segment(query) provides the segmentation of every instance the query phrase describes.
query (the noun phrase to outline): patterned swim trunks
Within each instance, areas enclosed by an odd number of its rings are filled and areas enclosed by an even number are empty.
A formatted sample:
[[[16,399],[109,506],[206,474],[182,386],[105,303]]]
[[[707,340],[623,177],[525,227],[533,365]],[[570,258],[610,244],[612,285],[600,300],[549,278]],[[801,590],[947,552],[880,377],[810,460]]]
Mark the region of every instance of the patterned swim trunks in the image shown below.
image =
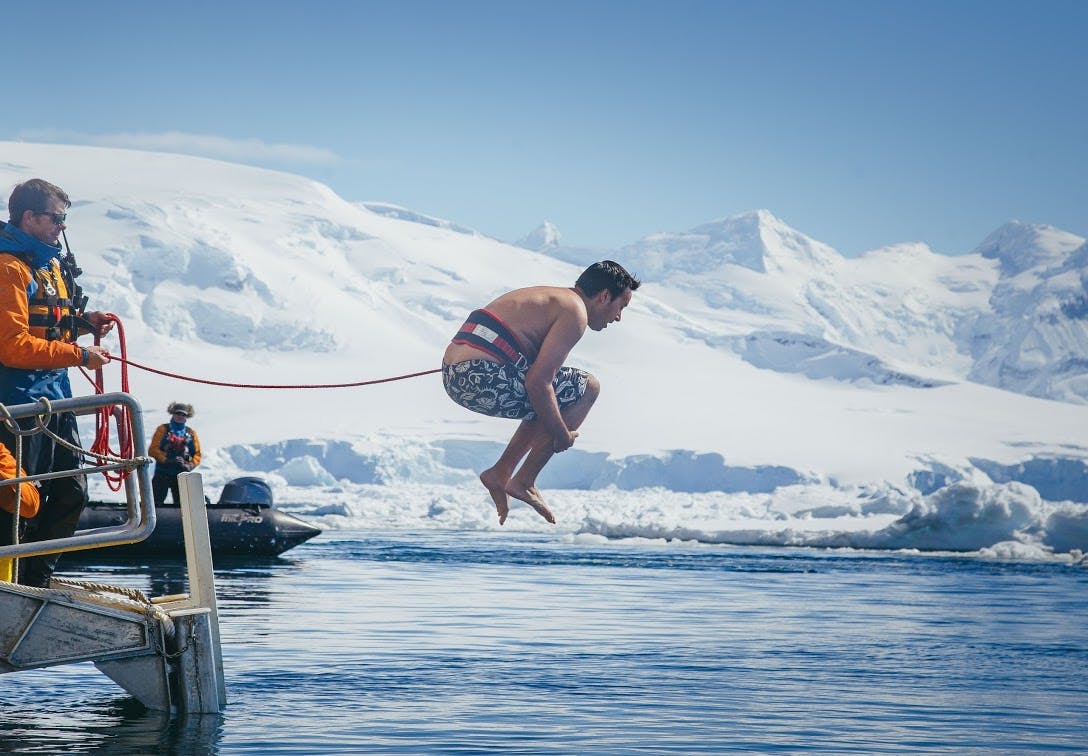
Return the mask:
[[[495,417],[532,420],[536,417],[524,385],[527,370],[510,364],[481,359],[474,359],[443,366],[443,381],[446,392],[454,402],[472,411]],[[577,402],[585,393],[589,374],[576,368],[563,366],[558,370],[552,384],[561,411]]]

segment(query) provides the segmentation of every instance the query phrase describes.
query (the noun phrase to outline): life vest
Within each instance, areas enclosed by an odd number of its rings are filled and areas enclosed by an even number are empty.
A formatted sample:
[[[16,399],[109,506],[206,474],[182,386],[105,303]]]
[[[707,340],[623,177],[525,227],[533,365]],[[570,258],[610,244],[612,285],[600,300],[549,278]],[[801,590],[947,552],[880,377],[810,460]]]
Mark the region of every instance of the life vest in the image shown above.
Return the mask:
[[[172,456],[187,460],[191,457],[195,450],[192,431],[186,426],[181,433],[176,433],[170,428],[168,423],[162,426],[166,429],[159,443],[159,449],[165,453],[168,458]]]
[[[74,281],[74,275],[67,265],[54,260],[47,268],[32,268],[32,282],[27,288],[28,300],[28,326],[31,334],[43,339],[74,342],[79,335],[94,331],[93,326],[83,315],[87,300],[80,287]]]
[[[199,440],[196,432],[186,424],[179,432],[172,428],[172,422],[158,425],[148,446],[148,454],[156,460],[155,475],[175,476],[183,471],[191,470],[200,464],[201,452]]]

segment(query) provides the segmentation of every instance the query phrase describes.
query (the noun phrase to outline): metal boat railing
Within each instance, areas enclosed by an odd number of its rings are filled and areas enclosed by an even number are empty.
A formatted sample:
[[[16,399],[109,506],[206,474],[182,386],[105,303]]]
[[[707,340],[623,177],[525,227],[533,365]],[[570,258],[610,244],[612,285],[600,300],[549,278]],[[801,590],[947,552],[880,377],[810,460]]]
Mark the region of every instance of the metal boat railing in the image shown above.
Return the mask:
[[[0,481],[0,485],[17,485],[24,482],[123,470],[131,472],[124,480],[128,519],[119,525],[79,531],[70,537],[0,547],[0,560],[126,544],[144,540],[155,528],[155,509],[152,502],[149,467],[152,460],[145,456],[134,456],[131,460],[102,456],[97,460],[102,463],[83,467],[77,470],[23,476]],[[145,438],[141,408],[133,397],[124,393],[109,393],[4,407],[4,413],[13,421],[34,417],[44,426],[51,415],[63,412],[85,415],[105,407],[122,406],[128,408],[129,427],[122,430],[141,442]],[[17,445],[26,435],[43,432],[40,427],[19,428],[5,418],[1,422],[7,422],[9,431],[15,433]],[[17,449],[8,449],[17,458],[21,457]]]
[[[22,476],[2,481],[2,485],[121,470],[132,473],[124,477],[128,519],[119,525],[77,531],[71,537],[0,547],[0,674],[81,661],[91,662],[150,709],[190,713],[218,713],[227,705],[207,515],[200,473],[186,472],[178,477],[190,593],[149,599],[138,591],[99,584],[53,579],[48,589],[16,584],[16,558],[128,544],[144,540],[155,528],[156,516],[151,493],[148,457],[120,458],[73,448],[75,452],[100,463],[64,472]],[[0,408],[0,419],[16,437],[13,455],[20,461],[23,438],[33,433],[45,433],[51,415],[62,412],[86,414],[105,407],[125,406],[130,426],[118,429],[137,444],[145,443],[141,408],[134,398],[124,393],[113,393]],[[23,429],[15,421],[36,417],[33,426]],[[18,536],[18,514],[14,515],[13,536]],[[55,443],[68,443],[51,434]]]

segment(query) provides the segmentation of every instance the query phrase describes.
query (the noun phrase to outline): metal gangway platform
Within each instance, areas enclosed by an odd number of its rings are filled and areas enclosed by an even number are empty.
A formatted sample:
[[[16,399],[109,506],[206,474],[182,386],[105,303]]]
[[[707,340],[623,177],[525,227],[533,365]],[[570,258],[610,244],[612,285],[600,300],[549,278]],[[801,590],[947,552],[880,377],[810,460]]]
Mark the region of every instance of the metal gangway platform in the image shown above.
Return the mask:
[[[130,459],[96,455],[96,464],[68,472],[33,475],[0,481],[0,485],[17,485],[22,482],[121,470],[130,471],[124,480],[128,519],[119,525],[80,531],[68,538],[29,543],[0,546],[0,674],[78,662],[89,661],[149,709],[179,713],[215,713],[223,710],[226,700],[207,515],[200,474],[183,472],[179,477],[180,506],[183,524],[189,593],[149,598],[139,591],[128,588],[53,578],[49,588],[26,587],[13,582],[17,558],[114,546],[142,541],[154,530],[156,518],[149,473],[150,458],[137,455]],[[117,432],[129,434],[139,449],[144,437],[141,408],[134,398],[122,392],[5,407],[7,427],[21,437],[44,431],[51,413],[89,414],[104,408],[126,408],[118,414],[129,422]],[[8,419],[38,418],[30,429],[21,429]]]

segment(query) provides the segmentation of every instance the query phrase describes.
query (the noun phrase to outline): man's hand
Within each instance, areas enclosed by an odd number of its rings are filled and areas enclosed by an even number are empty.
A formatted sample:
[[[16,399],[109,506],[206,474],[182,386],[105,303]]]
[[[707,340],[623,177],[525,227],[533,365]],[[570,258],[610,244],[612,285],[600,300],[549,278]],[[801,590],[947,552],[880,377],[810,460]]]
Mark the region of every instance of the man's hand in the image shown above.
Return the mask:
[[[563,434],[553,437],[553,451],[557,453],[567,450],[573,445],[579,433],[576,432],[567,431]]]
[[[92,370],[98,369],[111,361],[111,358],[107,350],[100,346],[89,346],[84,348],[87,354],[87,362],[86,367]]]
[[[84,314],[87,319],[95,329],[95,333],[98,337],[102,337],[109,333],[112,329],[114,324],[113,320],[108,317],[108,315],[99,311],[91,311]]]

